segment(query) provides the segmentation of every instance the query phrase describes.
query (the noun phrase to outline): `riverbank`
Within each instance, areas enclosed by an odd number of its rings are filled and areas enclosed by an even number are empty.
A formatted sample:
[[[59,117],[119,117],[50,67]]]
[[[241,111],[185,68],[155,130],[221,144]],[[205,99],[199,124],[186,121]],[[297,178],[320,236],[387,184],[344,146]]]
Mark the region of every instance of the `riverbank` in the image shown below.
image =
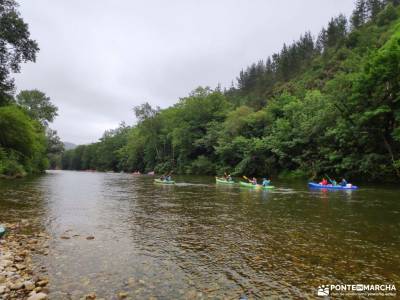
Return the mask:
[[[30,224],[25,219],[18,223],[7,223],[3,224],[7,230],[6,234],[0,241],[0,298],[6,300],[18,299],[39,300],[48,299],[48,279],[45,268],[40,266],[34,266],[32,260],[33,255],[37,254],[42,255],[48,255],[48,236],[45,232],[33,233],[29,233],[28,229]]]
[[[20,174],[12,175],[8,175],[0,174],[0,179],[6,179],[6,180],[22,178],[26,176],[28,174],[24,173],[25,174],[21,173],[18,173]]]

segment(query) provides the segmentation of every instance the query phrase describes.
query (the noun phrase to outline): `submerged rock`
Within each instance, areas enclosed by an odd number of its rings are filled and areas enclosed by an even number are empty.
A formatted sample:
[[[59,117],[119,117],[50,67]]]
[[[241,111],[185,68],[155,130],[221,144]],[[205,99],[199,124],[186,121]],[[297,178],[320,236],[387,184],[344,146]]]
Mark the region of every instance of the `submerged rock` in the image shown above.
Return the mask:
[[[26,300],[47,300],[48,298],[47,294],[40,292],[39,293],[33,292],[32,295]]]
[[[92,292],[90,293],[85,296],[85,300],[97,299],[96,298],[96,293],[94,292]]]
[[[128,293],[126,292],[119,292],[118,291],[117,296],[119,299],[123,299],[127,297],[128,297]]]

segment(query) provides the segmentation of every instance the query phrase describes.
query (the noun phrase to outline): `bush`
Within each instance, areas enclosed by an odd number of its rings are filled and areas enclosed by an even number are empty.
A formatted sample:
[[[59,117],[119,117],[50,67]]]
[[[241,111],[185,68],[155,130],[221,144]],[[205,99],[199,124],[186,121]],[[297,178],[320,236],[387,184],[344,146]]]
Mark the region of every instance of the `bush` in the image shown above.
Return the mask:
[[[192,162],[190,166],[187,168],[186,173],[191,174],[200,175],[214,175],[215,173],[215,167],[213,163],[205,156],[204,155],[200,155],[196,160]]]
[[[12,176],[24,176],[26,173],[23,167],[18,161],[18,156],[15,152],[11,152],[9,155],[3,148],[0,147],[0,173],[1,175]]]

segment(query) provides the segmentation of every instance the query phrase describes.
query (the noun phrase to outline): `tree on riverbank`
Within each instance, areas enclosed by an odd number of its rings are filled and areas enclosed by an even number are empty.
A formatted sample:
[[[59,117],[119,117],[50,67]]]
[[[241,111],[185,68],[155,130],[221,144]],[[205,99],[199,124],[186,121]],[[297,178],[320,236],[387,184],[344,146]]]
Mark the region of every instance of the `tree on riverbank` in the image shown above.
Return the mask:
[[[399,1],[359,0],[349,21],[343,14],[332,19],[315,39],[308,31],[290,45],[284,45],[281,51],[255,63],[240,72],[236,85],[224,90],[219,89],[199,88],[170,108],[159,110],[145,105],[135,111],[152,112],[137,116],[138,122],[135,126],[116,130],[96,143],[65,152],[62,162],[63,169],[92,169],[122,171],[139,170],[143,172],[153,170],[161,173],[173,169],[176,173],[213,174],[228,171],[234,174],[304,176],[313,177],[328,173],[332,175],[373,180],[400,180],[400,17]],[[104,163],[104,157],[108,157],[109,164]]]
[[[39,50],[37,42],[31,39],[27,24],[23,20],[17,10],[18,4],[13,0],[0,0],[0,67],[0,106],[13,101],[13,94],[15,87],[13,78],[11,78],[10,73],[12,72],[16,73],[20,71],[20,66],[22,62],[35,61],[36,57],[36,54]]]
[[[23,20],[17,10],[17,3],[12,0],[0,0],[0,175],[13,176],[21,176],[27,173],[35,173],[44,171],[48,166],[48,157],[56,152],[60,153],[61,149],[53,146],[57,139],[54,133],[45,135],[49,132],[48,123],[53,121],[57,113],[57,109],[45,94],[37,90],[20,92],[15,100],[13,96],[15,88],[14,81],[10,76],[11,72],[19,72],[21,63],[30,61],[35,62],[36,54],[39,49],[36,41],[31,39],[27,24]]]

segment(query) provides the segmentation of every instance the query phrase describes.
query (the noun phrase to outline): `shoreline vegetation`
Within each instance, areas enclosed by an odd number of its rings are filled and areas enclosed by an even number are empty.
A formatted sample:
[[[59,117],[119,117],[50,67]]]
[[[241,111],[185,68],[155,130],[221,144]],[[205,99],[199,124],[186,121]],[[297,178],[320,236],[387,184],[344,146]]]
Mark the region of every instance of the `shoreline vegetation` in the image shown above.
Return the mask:
[[[32,255],[48,255],[49,251],[49,246],[47,242],[50,236],[43,232],[38,232],[32,233],[30,228],[31,224],[28,220],[22,220],[16,223],[6,223],[2,224],[6,229],[6,234],[0,240],[0,298],[7,300],[17,299],[40,300],[47,299],[48,289],[47,285],[49,281],[46,274],[46,270],[44,266],[38,266],[33,264],[32,259]]]
[[[95,169],[100,171],[131,172],[137,170],[144,174],[151,171],[161,174],[174,170],[174,174],[213,175],[228,172],[236,177],[245,174],[258,177],[301,178],[315,179],[327,174],[334,177],[344,177],[352,181],[387,182],[400,182],[400,12],[399,1],[357,0],[353,14],[348,18],[342,15],[332,18],[315,38],[309,31],[291,44],[284,44],[281,51],[242,70],[230,88],[199,87],[172,106],[164,109],[145,103],[134,108],[137,123],[131,127],[123,123],[118,128],[106,131],[98,143],[80,146],[64,152],[59,160],[58,168],[69,170]]]
[[[52,104],[49,97],[44,93],[38,90],[22,90],[15,97],[14,92],[16,88],[12,74],[20,72],[22,63],[35,62],[37,53],[39,49],[37,42],[30,38],[28,27],[20,15],[17,2],[13,0],[0,1],[0,21],[1,25],[0,40],[0,179],[11,179],[23,177],[29,174],[38,174],[43,173],[47,167],[55,167],[57,158],[63,150],[63,146],[55,130],[50,129],[49,125],[57,115],[58,108]]]

